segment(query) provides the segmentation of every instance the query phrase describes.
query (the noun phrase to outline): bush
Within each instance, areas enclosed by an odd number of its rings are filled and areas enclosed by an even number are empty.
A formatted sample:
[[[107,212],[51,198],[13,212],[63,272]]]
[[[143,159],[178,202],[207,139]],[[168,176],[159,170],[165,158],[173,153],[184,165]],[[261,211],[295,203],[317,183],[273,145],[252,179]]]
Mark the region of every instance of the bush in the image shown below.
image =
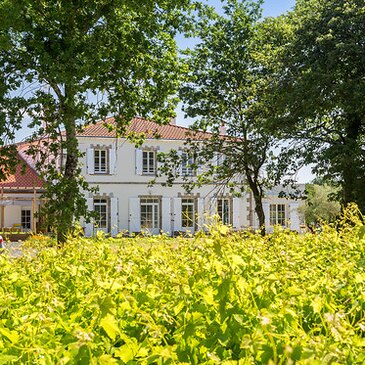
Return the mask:
[[[171,364],[175,363],[198,364],[364,364],[365,298],[364,281],[365,245],[363,221],[354,209],[343,221],[341,231],[326,225],[318,235],[307,234],[301,235],[280,230],[265,238],[254,234],[227,234],[226,227],[217,227],[209,234],[192,238],[148,237],[94,240],[82,238],[72,239],[61,249],[50,247],[40,250],[35,257],[33,248],[24,248],[24,255],[17,259],[0,256],[1,297],[0,346],[0,364]]]

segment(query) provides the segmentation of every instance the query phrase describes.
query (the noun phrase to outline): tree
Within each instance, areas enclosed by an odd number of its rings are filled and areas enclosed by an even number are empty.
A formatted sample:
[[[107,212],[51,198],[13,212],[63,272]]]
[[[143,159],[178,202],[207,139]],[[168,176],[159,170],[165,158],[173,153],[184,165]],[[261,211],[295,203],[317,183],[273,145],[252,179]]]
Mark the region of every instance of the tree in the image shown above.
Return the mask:
[[[39,128],[34,135],[30,150],[37,162],[37,167],[46,181],[46,214],[57,231],[59,241],[65,241],[68,232],[72,230],[74,220],[87,214],[83,190],[89,189],[80,175],[79,156],[77,133],[84,126],[108,115],[114,115],[118,123],[117,135],[124,132],[129,121],[135,116],[153,117],[157,122],[162,122],[173,116],[180,69],[174,35],[190,23],[186,15],[191,6],[189,0],[152,1],[120,0],[87,0],[83,1],[67,0],[54,1],[50,0],[3,0],[0,4],[0,67],[2,75],[0,81],[0,133],[5,126],[20,128],[22,116],[26,114],[31,120],[30,126]],[[58,162],[63,152],[67,155],[64,167],[60,167]]]
[[[269,21],[272,31],[268,37],[267,54],[271,61],[267,69],[274,77],[266,97],[267,103],[271,105],[273,124],[273,129],[285,134],[287,139],[295,142],[292,153],[305,163],[315,163],[315,173],[323,176],[328,181],[341,187],[340,193],[342,203],[356,202],[362,211],[365,212],[365,79],[365,27],[364,16],[365,6],[363,0],[299,0],[294,11],[285,16]]]
[[[308,227],[313,228],[317,225],[326,222],[331,222],[335,220],[338,216],[340,212],[340,202],[333,200],[334,194],[335,196],[337,192],[334,187],[328,185],[308,184],[306,186],[306,193],[307,197],[304,205],[299,208],[299,213],[302,214]]]
[[[200,165],[208,166],[204,172],[198,171],[198,178],[187,181],[188,188],[207,183],[214,183],[219,188],[229,187],[232,192],[241,192],[249,188],[253,194],[255,202],[255,209],[263,235],[265,231],[265,216],[262,203],[265,188],[276,184],[280,177],[268,172],[267,168],[273,161],[272,149],[276,142],[275,137],[266,129],[262,111],[265,107],[257,98],[257,89],[265,87],[266,81],[261,72],[259,54],[256,48],[256,37],[260,36],[258,29],[258,22],[260,18],[260,4],[248,1],[240,2],[231,0],[223,7],[224,15],[220,16],[216,14],[209,19],[203,19],[200,25],[199,37],[201,41],[187,55],[187,72],[185,81],[180,91],[180,96],[184,103],[183,109],[188,117],[196,118],[191,133],[197,133],[195,137],[187,140],[186,147],[191,159],[191,167],[197,171]],[[211,132],[211,137],[198,142],[200,130]],[[177,154],[174,161],[163,172],[170,171],[173,177]],[[223,126],[226,130],[226,134],[223,138],[219,132]]]

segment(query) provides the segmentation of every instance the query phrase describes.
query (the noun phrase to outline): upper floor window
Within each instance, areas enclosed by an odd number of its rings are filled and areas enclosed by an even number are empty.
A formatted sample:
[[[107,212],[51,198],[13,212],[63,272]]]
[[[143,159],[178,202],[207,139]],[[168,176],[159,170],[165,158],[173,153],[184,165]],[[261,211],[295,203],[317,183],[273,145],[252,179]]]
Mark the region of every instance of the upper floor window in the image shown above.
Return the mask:
[[[194,160],[192,156],[191,156],[186,152],[182,152],[181,155],[181,174],[184,176],[192,176],[193,174],[193,169],[192,164],[193,166]]]
[[[86,149],[86,170],[89,175],[95,174],[99,174],[99,175],[103,174],[107,175],[116,173],[117,150],[111,146],[98,146],[100,145],[95,146],[91,145],[90,147]]]
[[[286,213],[285,204],[270,204],[270,225],[278,225],[285,226],[286,224]]]
[[[59,156],[59,167],[61,171],[64,171],[66,166],[67,158],[67,151],[66,149],[62,149],[62,150]]]
[[[97,173],[104,174],[108,173],[108,150],[106,149],[94,149],[94,172]]]
[[[143,151],[142,154],[142,173],[145,174],[155,174],[156,170],[156,152],[154,151]]]

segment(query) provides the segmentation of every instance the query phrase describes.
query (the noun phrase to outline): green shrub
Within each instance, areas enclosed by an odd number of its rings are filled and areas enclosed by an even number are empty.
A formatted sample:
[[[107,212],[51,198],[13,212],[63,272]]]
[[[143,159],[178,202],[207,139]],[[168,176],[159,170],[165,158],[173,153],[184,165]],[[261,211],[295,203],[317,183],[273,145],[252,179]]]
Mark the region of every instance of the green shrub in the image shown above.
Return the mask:
[[[363,364],[365,360],[365,289],[365,244],[363,220],[353,209],[343,220],[341,230],[325,225],[321,233],[300,235],[279,230],[266,237],[248,233],[228,234],[226,227],[217,227],[208,234],[190,238],[147,237],[111,239],[72,239],[61,249],[50,247],[35,251],[32,247],[24,247],[24,255],[16,259],[0,255],[0,364],[211,364]]]

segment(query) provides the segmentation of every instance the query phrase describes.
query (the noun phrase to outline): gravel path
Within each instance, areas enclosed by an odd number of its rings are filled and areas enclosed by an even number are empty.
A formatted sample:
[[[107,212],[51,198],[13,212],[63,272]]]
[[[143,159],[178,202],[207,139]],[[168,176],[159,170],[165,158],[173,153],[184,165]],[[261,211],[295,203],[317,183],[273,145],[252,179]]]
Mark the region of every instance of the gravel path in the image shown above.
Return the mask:
[[[22,256],[21,242],[4,242],[3,247],[4,245],[3,252],[8,252],[9,256],[15,258]]]

